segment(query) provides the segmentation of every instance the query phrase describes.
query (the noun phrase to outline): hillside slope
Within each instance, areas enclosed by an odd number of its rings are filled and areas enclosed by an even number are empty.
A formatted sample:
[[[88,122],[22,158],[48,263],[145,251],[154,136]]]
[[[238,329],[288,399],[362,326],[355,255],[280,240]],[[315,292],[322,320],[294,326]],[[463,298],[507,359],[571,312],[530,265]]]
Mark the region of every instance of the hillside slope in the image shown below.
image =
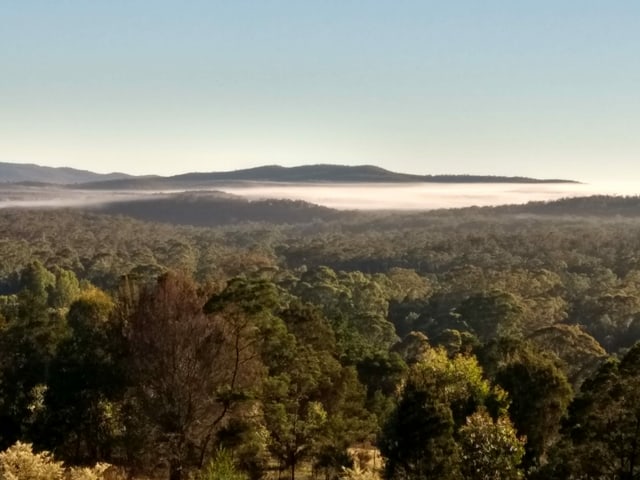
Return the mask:
[[[31,164],[18,164],[14,163],[0,162],[0,183],[16,183],[21,182],[38,183],[61,184],[75,184],[100,181],[108,181],[132,177],[123,173],[119,173],[101,174],[85,170],[80,170],[67,167],[48,167]]]

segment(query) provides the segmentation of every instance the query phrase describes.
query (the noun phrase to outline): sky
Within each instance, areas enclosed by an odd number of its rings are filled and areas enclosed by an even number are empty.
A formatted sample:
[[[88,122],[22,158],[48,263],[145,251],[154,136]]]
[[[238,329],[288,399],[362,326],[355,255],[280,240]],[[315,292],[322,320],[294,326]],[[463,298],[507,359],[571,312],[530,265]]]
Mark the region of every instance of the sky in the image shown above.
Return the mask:
[[[101,172],[122,171],[134,174],[172,174],[190,171],[220,171],[270,164],[290,166],[315,163],[372,164],[396,171],[423,174],[486,174],[578,179],[583,181],[640,179],[640,3],[636,0],[448,0],[181,0],[0,0],[0,161],[81,168]]]

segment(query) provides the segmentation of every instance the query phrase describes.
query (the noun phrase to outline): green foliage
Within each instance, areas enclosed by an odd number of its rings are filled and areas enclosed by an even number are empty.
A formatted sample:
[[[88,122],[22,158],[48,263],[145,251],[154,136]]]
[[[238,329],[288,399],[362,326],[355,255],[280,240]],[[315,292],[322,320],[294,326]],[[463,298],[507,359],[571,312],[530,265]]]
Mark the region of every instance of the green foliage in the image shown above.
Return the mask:
[[[414,300],[428,297],[431,292],[433,287],[428,279],[419,275],[415,270],[396,267],[392,267],[386,274],[388,281],[386,288],[388,292],[389,299],[399,301]]]
[[[18,442],[0,454],[0,480],[60,480],[64,479],[69,480],[103,480],[105,472],[110,468],[110,464],[100,463],[91,467],[70,467],[65,469],[62,463],[55,460],[50,452],[44,451],[37,453],[33,451],[32,444]]]
[[[79,281],[74,272],[59,268],[54,269],[55,279],[55,284],[50,287],[48,298],[48,302],[51,307],[55,309],[64,309],[69,307],[80,295],[81,290]]]
[[[606,352],[602,346],[579,326],[562,324],[557,324],[552,326],[537,330],[528,336],[528,339],[540,349],[555,354],[561,362],[560,366],[575,389],[580,386],[584,380],[594,373],[602,362],[607,358]]]
[[[205,312],[210,313],[215,313],[223,311],[231,306],[239,309],[244,313],[248,315],[260,315],[277,308],[279,304],[279,291],[274,283],[264,279],[258,279],[237,277],[230,280],[222,292],[211,297],[206,303],[204,307]]]
[[[385,459],[384,477],[391,480],[398,479],[420,479],[425,478],[454,479],[459,478],[460,451],[454,439],[454,419],[450,408],[439,398],[432,396],[432,392],[423,389],[412,383],[408,383],[405,387],[401,400],[384,429],[380,443],[380,449]]]
[[[377,416],[379,425],[383,425],[393,407],[394,399],[406,374],[408,366],[398,353],[392,351],[387,354],[377,354],[372,357],[368,357],[359,362],[357,366],[358,377],[360,381],[366,389],[366,405],[368,410]]]
[[[286,307],[278,312],[287,331],[269,329],[271,341],[262,343],[263,359],[270,375],[264,379],[262,399],[264,420],[269,436],[268,447],[282,468],[289,468],[293,477],[297,465],[302,460],[330,452],[344,452],[350,444],[369,438],[375,427],[375,418],[364,409],[366,397],[354,368],[341,365],[337,358],[335,337],[330,325],[317,308],[292,300]],[[281,348],[272,349],[274,343]]]
[[[516,455],[505,454],[511,441],[507,417],[527,443],[523,461],[529,478],[623,478],[634,473],[638,392],[636,348],[627,351],[640,337],[640,222],[635,218],[556,218],[547,214],[552,205],[397,214],[342,213],[331,220],[294,225],[257,223],[206,229],[144,223],[125,218],[68,211],[0,211],[0,418],[0,447],[6,448],[19,439],[54,451],[63,460],[88,463],[107,458],[145,474],[167,465],[174,476],[206,464],[220,443],[232,453],[237,465],[257,480],[269,466],[317,465],[329,476],[339,473],[347,447],[377,438],[389,461],[388,476],[474,477],[463,455],[490,457],[507,478],[518,478]],[[486,439],[487,451],[466,444],[469,429]],[[565,428],[560,431],[572,395],[567,378],[577,393]],[[493,478],[489,462],[474,461],[474,468]],[[181,280],[166,272],[169,268],[183,271]],[[606,360],[613,353],[624,359],[621,363]],[[184,202],[204,206],[193,196]]]
[[[106,472],[112,467],[108,464],[103,463],[99,463],[92,467],[71,467],[67,469],[65,477],[68,480],[103,480],[107,477]]]
[[[263,397],[264,419],[269,435],[268,448],[283,468],[290,468],[292,480],[295,474],[295,469],[300,460],[310,455],[321,443],[327,429],[327,413],[321,393],[331,383],[331,377],[327,375],[326,367],[310,349],[302,347],[297,352],[295,363],[290,364],[288,371],[265,379]]]
[[[459,355],[449,358],[444,348],[431,348],[424,351],[421,358],[410,370],[397,407],[384,427],[380,444],[381,452],[386,457],[385,477],[390,479],[403,478],[460,478],[462,465],[461,448],[456,439],[468,416],[486,403],[491,404],[499,410],[504,410],[507,402],[500,392],[493,391],[489,383],[483,378],[482,371],[475,357]]]
[[[462,478],[470,480],[518,480],[523,478],[524,473],[520,468],[520,464],[525,452],[524,446],[527,441],[523,438],[518,438],[515,429],[507,416],[501,415],[496,421],[484,410],[480,410],[467,418],[465,425],[460,428],[459,435],[462,454],[461,468]]]
[[[25,267],[22,271],[20,281],[21,285],[20,300],[24,309],[30,308],[29,312],[37,315],[41,311],[47,308],[49,304],[49,291],[55,287],[56,281],[55,275],[50,272],[38,261],[34,261]]]
[[[64,473],[64,469],[61,462],[55,461],[49,452],[34,453],[31,444],[16,442],[13,446],[0,453],[0,480],[62,480]]]
[[[268,451],[269,433],[257,410],[250,411],[250,415],[232,417],[225,426],[217,432],[215,444],[218,445],[218,450],[222,448],[233,453],[235,464],[252,479],[260,479],[268,467],[271,457]]]
[[[190,480],[249,480],[248,476],[237,468],[230,452],[224,449],[220,448],[215,451],[214,455],[209,461],[205,467],[191,475]]]
[[[486,403],[493,393],[490,384],[484,379],[482,370],[474,356],[458,355],[451,359],[443,348],[431,348],[426,351],[422,359],[410,370],[408,383],[424,390],[430,390],[433,397],[437,398],[450,407],[456,426],[461,425],[464,421],[477,407]]]
[[[41,412],[42,394],[46,391],[50,368],[59,346],[69,333],[64,316],[61,312],[49,307],[49,290],[55,283],[55,276],[36,261],[28,265],[21,274],[21,289],[11,303],[16,302],[8,309],[10,315],[0,332],[0,349],[4,358],[0,360],[0,421],[3,425],[0,435],[0,448],[5,448],[22,438],[31,436],[38,427],[38,416]]]
[[[514,295],[501,291],[490,291],[492,292],[478,294],[464,300],[457,310],[460,320],[466,323],[474,334],[483,342],[501,336],[518,334],[521,327],[523,308]]]
[[[568,459],[564,465],[566,471],[561,470],[562,465],[559,461],[554,466],[556,472],[561,472],[574,478],[636,478],[640,473],[640,386],[640,344],[636,344],[620,362],[613,360],[604,363],[593,377],[586,381],[581,392],[572,403],[566,429],[568,441],[559,447],[565,450],[557,457],[561,460]]]
[[[389,305],[382,286],[373,278],[360,272],[335,272],[327,267],[321,267],[304,273],[292,292],[304,300],[320,307],[331,323],[336,335],[339,348],[346,363],[356,364],[361,360],[378,352],[386,350],[398,340],[393,326],[387,319]]]
[[[60,345],[50,368],[51,376],[45,398],[46,413],[42,422],[42,428],[37,437],[40,443],[49,448],[55,448],[58,455],[64,459],[80,462],[112,461],[125,430],[122,408],[122,403],[127,385],[125,370],[126,345],[122,325],[113,314],[115,303],[106,293],[94,288],[85,290],[70,308],[66,319],[72,332]]]
[[[573,397],[572,389],[564,374],[552,357],[519,340],[502,339],[487,346],[482,353],[483,362],[497,384],[508,393],[510,401],[509,414],[516,427],[519,434],[527,437],[525,465],[532,466],[543,463],[548,449],[558,438],[558,433],[561,422]]]

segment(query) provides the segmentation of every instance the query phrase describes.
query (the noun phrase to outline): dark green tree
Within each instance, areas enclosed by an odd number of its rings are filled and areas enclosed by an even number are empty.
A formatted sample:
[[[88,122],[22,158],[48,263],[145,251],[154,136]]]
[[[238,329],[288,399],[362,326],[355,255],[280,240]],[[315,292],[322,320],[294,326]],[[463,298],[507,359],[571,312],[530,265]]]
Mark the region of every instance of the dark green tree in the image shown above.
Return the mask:
[[[508,393],[510,401],[509,414],[519,434],[527,437],[526,453],[524,463],[527,467],[544,464],[547,450],[558,438],[559,427],[573,396],[571,387],[565,375],[552,357],[538,350],[531,345],[520,340],[503,339],[491,343],[483,349],[481,357],[486,370],[496,383]]]
[[[569,418],[565,430],[567,442],[561,446],[565,449],[558,457],[567,463],[557,462],[554,469],[555,478],[560,478],[560,474],[570,478],[592,478],[630,480],[640,477],[640,344],[636,344],[620,361],[610,360],[603,364],[596,374],[584,383],[582,390],[571,405]]]
[[[30,438],[39,413],[42,409],[44,396],[50,377],[50,367],[59,345],[68,334],[65,317],[58,311],[49,307],[49,291],[55,284],[55,276],[39,262],[35,261],[26,266],[20,277],[21,289],[8,310],[10,314],[4,326],[0,331],[0,351],[2,355],[0,362],[0,424],[4,425],[0,432],[0,448],[6,448],[20,438]]]
[[[456,311],[460,318],[483,343],[500,336],[517,335],[520,331],[520,324],[523,311],[523,307],[514,295],[498,290],[494,290],[489,292],[477,294],[463,301]]]
[[[105,293],[97,289],[85,290],[70,307],[67,319],[71,334],[62,341],[53,360],[50,371],[50,378],[45,396],[45,410],[39,435],[39,443],[63,459],[76,463],[94,463],[100,461],[114,462],[123,461],[125,456],[122,447],[124,428],[122,413],[122,401],[127,387],[125,370],[126,346],[122,325],[113,314],[115,304]]]
[[[485,379],[475,357],[459,355],[450,359],[443,348],[425,350],[420,360],[411,367],[397,406],[383,430],[379,447],[386,460],[385,477],[390,479],[401,478],[438,478],[449,479],[460,478],[461,459],[459,446],[456,440],[459,429],[465,424],[467,417],[484,405],[491,405],[494,410],[503,412],[507,404],[502,391],[493,390]]]
[[[384,477],[391,480],[400,479],[415,480],[429,478],[451,480],[460,478],[460,452],[454,438],[454,421],[450,407],[434,393],[412,382],[408,382],[398,405],[384,429],[379,444],[381,452],[386,459]]]

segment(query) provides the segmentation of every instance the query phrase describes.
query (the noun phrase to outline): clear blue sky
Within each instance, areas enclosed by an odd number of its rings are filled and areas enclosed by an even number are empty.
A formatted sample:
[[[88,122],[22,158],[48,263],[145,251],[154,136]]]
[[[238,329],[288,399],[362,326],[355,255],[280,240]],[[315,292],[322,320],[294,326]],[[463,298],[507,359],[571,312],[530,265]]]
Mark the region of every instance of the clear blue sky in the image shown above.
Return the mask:
[[[459,173],[519,175],[589,179],[640,179],[640,1],[400,0],[228,0],[222,1],[102,0],[0,0],[0,161],[84,168],[103,172],[160,173],[225,170],[268,164],[295,165],[313,163],[376,164],[393,170],[420,173]]]

